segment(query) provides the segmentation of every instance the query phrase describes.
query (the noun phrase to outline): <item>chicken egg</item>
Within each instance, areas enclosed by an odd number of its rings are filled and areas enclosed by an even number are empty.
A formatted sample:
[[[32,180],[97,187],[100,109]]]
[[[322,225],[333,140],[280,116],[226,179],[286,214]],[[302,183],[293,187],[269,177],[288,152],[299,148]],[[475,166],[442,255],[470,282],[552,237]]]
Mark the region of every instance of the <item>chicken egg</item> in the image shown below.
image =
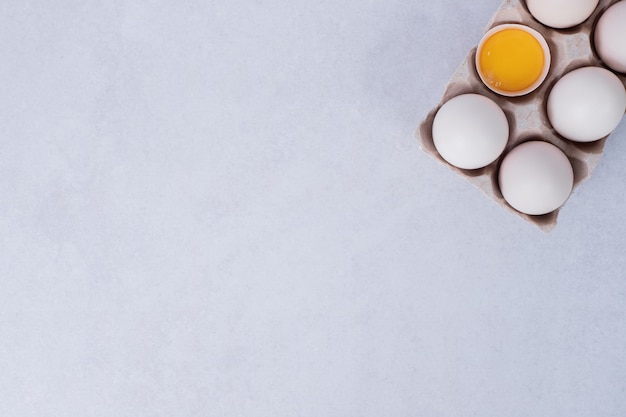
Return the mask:
[[[434,144],[441,157],[453,166],[464,169],[477,169],[487,166],[497,159],[503,152],[507,143],[509,135],[509,125],[505,113],[495,102],[488,98],[477,94],[464,94],[451,99],[440,108],[433,121],[432,133]]]
[[[541,215],[549,213],[557,209],[565,203],[572,191],[574,179],[573,168],[566,155],[557,147],[547,142],[539,141],[524,142],[510,151],[503,160],[499,171],[499,186],[505,200],[515,209],[520,212],[531,215]]]
[[[551,59],[548,44],[540,33],[524,25],[514,24],[505,24],[494,27],[487,32],[479,44],[476,53],[476,67],[479,77],[488,88],[501,95],[512,97],[525,95],[535,90],[545,79],[549,71]]]
[[[598,22],[595,30],[594,39],[596,49],[602,61],[613,70],[626,74],[626,1],[620,1],[605,11]]]
[[[533,17],[543,24],[547,26],[559,29],[573,27],[583,22],[588,19],[599,4],[599,0],[526,0],[526,4]]]
[[[617,76],[608,70],[600,67],[585,67],[570,72],[561,78],[555,85],[549,95],[547,106],[549,120],[555,130],[564,137],[570,140],[580,142],[589,142],[598,140],[610,134],[618,125],[623,117],[626,110],[626,90],[623,84]]]

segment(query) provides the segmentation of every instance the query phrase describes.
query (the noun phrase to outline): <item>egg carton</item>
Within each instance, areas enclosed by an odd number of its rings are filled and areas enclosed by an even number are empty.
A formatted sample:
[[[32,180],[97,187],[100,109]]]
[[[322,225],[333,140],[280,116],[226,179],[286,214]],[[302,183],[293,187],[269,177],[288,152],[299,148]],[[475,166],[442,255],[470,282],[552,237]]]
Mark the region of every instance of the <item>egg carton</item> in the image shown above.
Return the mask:
[[[562,137],[551,127],[547,114],[547,98],[551,89],[560,78],[571,71],[585,66],[598,66],[609,69],[600,61],[592,46],[593,32],[596,23],[604,11],[620,0],[601,0],[591,17],[581,24],[569,29],[554,29],[543,25],[533,18],[522,0],[505,0],[485,28],[485,32],[498,25],[509,23],[522,24],[534,29],[543,35],[549,46],[551,54],[551,66],[547,77],[540,87],[531,93],[521,97],[504,97],[489,90],[480,79],[475,66],[476,47],[472,49],[453,75],[446,87],[439,105],[430,112],[417,129],[416,135],[420,142],[423,151],[466,178],[471,183],[499,204],[546,232],[551,231],[556,225],[560,209],[544,215],[534,216],[521,213],[511,207],[504,199],[498,185],[498,172],[501,161],[511,149],[520,144],[532,140],[541,140],[549,142],[561,149],[567,156],[572,164],[574,175],[574,189],[589,177],[601,158],[605,143],[609,136],[594,142],[586,143],[573,142]],[[460,169],[449,164],[438,153],[434,145],[432,134],[433,121],[437,112],[444,103],[457,96],[465,93],[475,93],[488,97],[497,103],[505,112],[510,128],[510,135],[504,152],[496,161],[486,167],[475,170]],[[614,72],[626,86],[626,75]]]

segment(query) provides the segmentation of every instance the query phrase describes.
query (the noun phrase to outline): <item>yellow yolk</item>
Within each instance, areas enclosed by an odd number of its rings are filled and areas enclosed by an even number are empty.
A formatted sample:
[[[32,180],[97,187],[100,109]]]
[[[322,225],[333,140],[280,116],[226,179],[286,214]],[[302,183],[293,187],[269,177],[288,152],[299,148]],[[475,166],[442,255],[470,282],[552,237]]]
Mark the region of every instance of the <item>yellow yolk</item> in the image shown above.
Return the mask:
[[[538,40],[532,35],[524,30],[512,28],[493,33],[484,43],[480,52],[478,69],[484,81],[494,89],[509,93],[519,92],[529,88],[539,80],[542,74],[545,62],[544,51]]]

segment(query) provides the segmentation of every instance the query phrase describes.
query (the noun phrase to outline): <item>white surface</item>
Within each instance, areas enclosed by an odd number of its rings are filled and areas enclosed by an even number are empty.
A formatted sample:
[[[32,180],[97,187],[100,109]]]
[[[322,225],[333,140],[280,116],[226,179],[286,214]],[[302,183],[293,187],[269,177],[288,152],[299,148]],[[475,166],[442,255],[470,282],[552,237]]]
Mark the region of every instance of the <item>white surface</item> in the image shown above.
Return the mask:
[[[626,134],[624,123],[607,144],[605,155],[592,178],[577,189],[562,212],[558,228],[547,236],[494,204],[452,172],[421,153],[411,132],[439,98],[446,81],[480,35],[499,2],[421,1],[128,1],[86,2],[62,0],[0,3],[2,102],[0,257],[0,416],[273,416],[623,416],[626,412],[626,278],[625,166]]]

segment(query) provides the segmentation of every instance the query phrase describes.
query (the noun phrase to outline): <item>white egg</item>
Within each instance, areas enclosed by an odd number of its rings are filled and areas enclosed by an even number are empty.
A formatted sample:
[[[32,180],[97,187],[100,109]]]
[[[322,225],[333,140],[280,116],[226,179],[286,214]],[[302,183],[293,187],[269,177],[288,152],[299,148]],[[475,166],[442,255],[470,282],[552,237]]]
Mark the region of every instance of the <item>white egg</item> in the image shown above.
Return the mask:
[[[506,116],[503,111],[495,102],[488,98],[477,94],[464,94],[451,99],[440,108],[435,117],[432,130],[434,144],[441,157],[449,163],[463,169],[476,169],[484,167],[495,161],[503,152],[509,138],[509,126]]]
[[[615,71],[626,73],[626,1],[620,1],[612,6],[604,12],[597,24],[594,37],[595,45],[598,54],[604,63]]]
[[[598,67],[584,67],[568,73],[557,82],[550,93],[548,99],[548,117],[554,129],[562,136],[573,141],[582,142],[591,142],[602,138],[610,134],[618,125],[623,117],[626,110],[626,90],[624,85],[616,75],[606,69]]]
[[[572,191],[574,178],[572,166],[567,157],[559,148],[547,142],[539,141],[530,141],[516,147],[507,154],[502,162],[499,172],[499,184],[504,199],[516,210],[531,215],[541,215],[549,213],[559,208],[568,198]]]
[[[531,14],[540,22],[547,26],[559,29],[573,27],[583,22],[589,18],[598,5],[599,0],[526,0],[526,4]]]

